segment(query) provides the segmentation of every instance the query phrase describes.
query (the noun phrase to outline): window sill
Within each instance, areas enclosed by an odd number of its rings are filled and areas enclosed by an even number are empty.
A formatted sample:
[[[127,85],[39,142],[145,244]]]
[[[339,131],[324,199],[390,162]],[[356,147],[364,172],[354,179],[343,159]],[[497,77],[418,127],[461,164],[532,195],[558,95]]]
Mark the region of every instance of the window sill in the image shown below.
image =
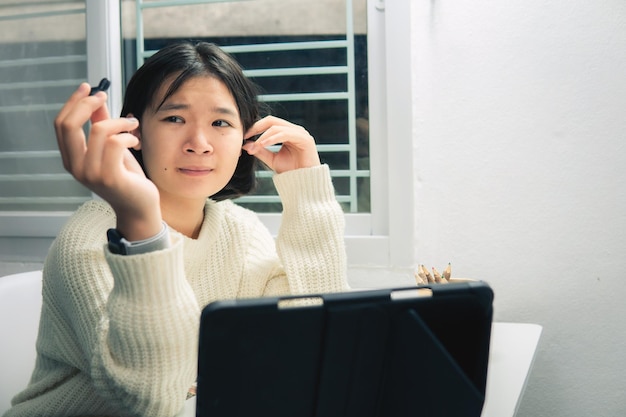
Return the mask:
[[[389,268],[392,264],[390,256],[390,236],[378,235],[369,235],[362,233],[350,233],[350,230],[365,229],[369,219],[369,215],[346,215],[346,235],[345,239],[349,268]],[[34,238],[53,239],[72,214],[71,212],[1,212],[0,217],[0,238]],[[260,216],[271,232],[275,235],[280,224],[280,214],[267,214]]]

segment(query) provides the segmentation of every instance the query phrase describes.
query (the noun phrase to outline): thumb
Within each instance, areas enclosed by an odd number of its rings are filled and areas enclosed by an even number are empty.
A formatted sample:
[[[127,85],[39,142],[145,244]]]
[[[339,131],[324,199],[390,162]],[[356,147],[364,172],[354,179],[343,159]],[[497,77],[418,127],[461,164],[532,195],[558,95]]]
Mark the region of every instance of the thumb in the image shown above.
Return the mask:
[[[274,171],[273,164],[275,154],[267,149],[257,145],[253,143],[249,143],[245,145],[244,144],[243,149],[251,155],[258,159],[268,167]]]
[[[102,106],[98,108],[92,113],[91,118],[90,118],[92,123],[95,123],[99,121],[110,119],[110,116],[107,104],[106,103],[106,93],[100,92],[96,95],[104,97],[104,100]]]

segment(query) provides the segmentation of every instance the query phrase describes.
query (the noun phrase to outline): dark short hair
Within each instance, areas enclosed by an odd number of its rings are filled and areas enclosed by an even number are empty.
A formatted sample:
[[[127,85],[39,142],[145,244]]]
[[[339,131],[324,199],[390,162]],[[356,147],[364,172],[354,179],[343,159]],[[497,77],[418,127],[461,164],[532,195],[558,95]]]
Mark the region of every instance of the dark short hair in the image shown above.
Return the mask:
[[[127,86],[121,116],[124,117],[131,114],[141,121],[143,114],[149,106],[156,110],[189,79],[201,76],[212,76],[224,83],[234,98],[239,112],[244,133],[260,118],[258,90],[255,84],[244,75],[241,67],[235,59],[214,44],[206,42],[193,43],[189,42],[178,42],[166,46],[147,59],[131,78]],[[256,158],[242,150],[233,176],[224,188],[208,198],[218,201],[235,198],[248,193],[254,189],[255,185]],[[175,76],[160,103],[155,103],[156,95],[163,83],[173,76]],[[145,171],[141,150],[130,150]]]

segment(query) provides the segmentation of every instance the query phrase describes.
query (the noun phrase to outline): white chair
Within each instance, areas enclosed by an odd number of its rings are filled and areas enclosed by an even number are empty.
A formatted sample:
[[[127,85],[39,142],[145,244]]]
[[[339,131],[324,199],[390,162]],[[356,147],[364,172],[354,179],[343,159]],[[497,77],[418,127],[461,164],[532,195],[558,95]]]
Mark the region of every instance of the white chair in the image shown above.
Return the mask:
[[[38,330],[38,325],[42,302],[42,271],[32,271],[0,277],[0,415],[10,408],[10,402],[13,396],[26,387],[34,367],[36,356],[35,346]]]

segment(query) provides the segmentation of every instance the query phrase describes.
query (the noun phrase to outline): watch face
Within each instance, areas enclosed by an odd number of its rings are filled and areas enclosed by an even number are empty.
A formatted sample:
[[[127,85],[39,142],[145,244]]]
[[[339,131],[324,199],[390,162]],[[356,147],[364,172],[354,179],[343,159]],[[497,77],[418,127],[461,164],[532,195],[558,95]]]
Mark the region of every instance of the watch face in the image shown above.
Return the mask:
[[[108,247],[111,253],[116,254],[126,254],[126,246],[123,244],[121,235],[116,229],[112,228],[107,230]]]

